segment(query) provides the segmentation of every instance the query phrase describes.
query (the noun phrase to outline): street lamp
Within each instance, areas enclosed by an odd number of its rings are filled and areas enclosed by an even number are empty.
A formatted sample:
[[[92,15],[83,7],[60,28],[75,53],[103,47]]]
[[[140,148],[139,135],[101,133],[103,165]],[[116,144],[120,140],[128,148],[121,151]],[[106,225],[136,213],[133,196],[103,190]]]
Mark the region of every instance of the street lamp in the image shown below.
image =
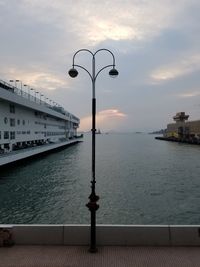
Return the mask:
[[[41,94],[40,94],[40,104],[42,104],[42,97],[45,95]]]
[[[33,96],[31,95],[31,91],[36,91],[32,88],[30,88],[30,99],[33,99]],[[31,98],[31,96],[32,96],[32,97]]]
[[[35,91],[35,101],[37,104],[37,99],[36,94],[41,94],[37,91]]]
[[[14,81],[15,84],[15,86],[18,90],[17,86],[17,83],[20,82],[21,84],[21,89],[20,93],[22,96],[22,81],[18,80],[11,80],[9,81],[13,83]]]
[[[45,105],[48,106],[49,106],[49,103],[48,102],[49,98],[47,97],[45,97]]]
[[[92,130],[91,128],[92,134],[92,172],[91,189],[91,193],[89,197],[89,201],[86,205],[90,211],[91,215],[91,220],[90,247],[90,252],[94,252],[93,253],[97,251],[96,244],[96,210],[98,210],[99,206],[97,203],[98,199],[99,201],[99,196],[96,195],[95,188],[96,181],[95,176],[95,148],[96,144],[95,143],[96,121],[96,106],[95,87],[95,83],[98,76],[101,71],[109,67],[113,68],[109,71],[109,75],[112,77],[116,77],[118,75],[118,71],[115,68],[115,59],[114,55],[110,50],[106,49],[100,49],[93,53],[90,50],[86,49],[83,49],[79,50],[74,54],[73,59],[72,68],[68,71],[69,76],[73,78],[77,77],[78,73],[78,71],[74,67],[78,67],[86,71],[89,75],[91,79],[92,83]],[[107,65],[102,68],[96,73],[95,66],[95,57],[97,53],[101,52],[104,51],[110,53],[112,57],[112,64]],[[92,56],[92,73],[91,73],[84,67],[80,65],[75,64],[75,56],[80,52],[87,52],[91,54]]]
[[[15,82],[16,86],[18,82],[21,84],[21,97],[22,95],[22,81],[20,80],[15,80]]]
[[[29,85],[25,84],[24,85],[25,88],[26,86],[27,90],[25,93],[27,94],[27,97],[30,101],[30,90],[31,90]]]

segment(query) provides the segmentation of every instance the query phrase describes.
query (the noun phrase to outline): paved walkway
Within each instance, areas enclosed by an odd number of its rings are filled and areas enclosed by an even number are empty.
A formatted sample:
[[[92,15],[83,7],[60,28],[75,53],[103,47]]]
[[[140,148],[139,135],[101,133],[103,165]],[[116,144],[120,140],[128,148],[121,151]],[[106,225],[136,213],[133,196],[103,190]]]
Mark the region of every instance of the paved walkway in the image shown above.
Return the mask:
[[[0,267],[75,267],[119,267],[158,267],[200,267],[200,247],[137,247],[103,246],[98,248],[98,252],[94,254],[88,253],[88,247],[82,246],[14,246],[10,248],[0,247]]]

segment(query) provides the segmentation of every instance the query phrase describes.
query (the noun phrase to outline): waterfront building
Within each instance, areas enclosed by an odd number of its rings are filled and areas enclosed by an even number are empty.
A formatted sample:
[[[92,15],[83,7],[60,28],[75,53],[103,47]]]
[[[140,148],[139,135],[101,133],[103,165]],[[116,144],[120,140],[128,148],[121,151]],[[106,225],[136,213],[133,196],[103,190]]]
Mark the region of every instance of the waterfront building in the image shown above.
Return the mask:
[[[0,80],[0,154],[3,154],[24,148],[34,147],[39,145],[55,143],[69,140],[77,136],[77,128],[79,127],[80,119],[67,111],[62,107],[52,101],[43,101],[40,93],[40,98],[36,97],[37,92],[32,89],[28,93],[4,81]]]
[[[192,121],[187,121],[189,117],[189,115],[186,115],[185,112],[178,112],[173,118],[175,122],[176,123],[171,123],[167,125],[167,129],[166,132],[165,137],[171,138],[171,137],[179,139],[200,139],[200,120]]]

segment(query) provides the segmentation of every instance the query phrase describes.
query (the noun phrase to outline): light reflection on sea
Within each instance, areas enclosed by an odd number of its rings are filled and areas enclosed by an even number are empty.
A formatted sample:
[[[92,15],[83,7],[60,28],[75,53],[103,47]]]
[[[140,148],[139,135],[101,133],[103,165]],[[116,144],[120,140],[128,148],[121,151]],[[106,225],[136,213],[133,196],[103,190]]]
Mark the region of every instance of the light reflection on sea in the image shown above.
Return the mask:
[[[112,224],[199,224],[200,188],[200,166],[199,162],[200,146],[181,144],[155,140],[153,135],[141,134],[102,134],[97,136],[96,177],[96,192],[100,197],[100,208],[97,212],[97,223]],[[86,134],[83,142],[58,152],[50,154],[0,172],[0,223],[18,224],[23,223],[50,223],[54,224],[74,223],[90,223],[90,214],[85,205],[88,201],[88,197],[90,193],[91,167],[91,134]]]

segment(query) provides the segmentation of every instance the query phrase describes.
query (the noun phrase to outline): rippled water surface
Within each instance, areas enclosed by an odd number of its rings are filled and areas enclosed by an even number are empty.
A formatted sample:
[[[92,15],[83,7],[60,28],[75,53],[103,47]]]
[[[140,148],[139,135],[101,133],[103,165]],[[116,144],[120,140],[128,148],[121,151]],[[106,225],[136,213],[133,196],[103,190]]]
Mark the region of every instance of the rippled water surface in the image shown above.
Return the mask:
[[[114,224],[200,224],[200,218],[200,146],[181,144],[155,140],[153,135],[141,134],[103,134],[97,136],[96,157],[96,192],[100,197],[100,208],[97,212],[97,223]],[[91,134],[86,134],[83,142],[58,152],[50,154],[2,171],[0,175],[0,223],[30,223],[50,223],[54,224],[73,223],[90,223],[90,214],[85,205],[88,201],[88,197],[90,193],[91,167]]]

